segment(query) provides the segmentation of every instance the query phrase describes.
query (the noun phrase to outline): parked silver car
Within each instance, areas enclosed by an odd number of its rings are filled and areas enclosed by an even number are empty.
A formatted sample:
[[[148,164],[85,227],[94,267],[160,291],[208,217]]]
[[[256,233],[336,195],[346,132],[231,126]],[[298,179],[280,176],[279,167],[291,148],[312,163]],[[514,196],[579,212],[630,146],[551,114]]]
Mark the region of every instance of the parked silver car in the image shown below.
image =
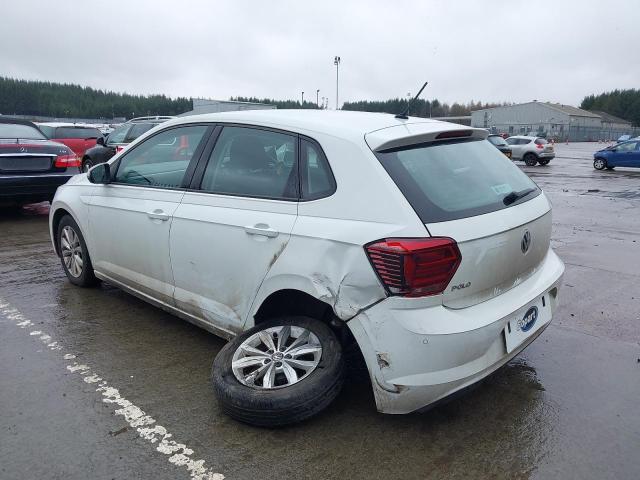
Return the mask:
[[[506,139],[507,144],[511,147],[513,160],[523,160],[527,166],[533,166],[538,163],[541,165],[547,165],[555,156],[554,148],[552,144],[548,143],[546,139],[534,136],[513,136]]]

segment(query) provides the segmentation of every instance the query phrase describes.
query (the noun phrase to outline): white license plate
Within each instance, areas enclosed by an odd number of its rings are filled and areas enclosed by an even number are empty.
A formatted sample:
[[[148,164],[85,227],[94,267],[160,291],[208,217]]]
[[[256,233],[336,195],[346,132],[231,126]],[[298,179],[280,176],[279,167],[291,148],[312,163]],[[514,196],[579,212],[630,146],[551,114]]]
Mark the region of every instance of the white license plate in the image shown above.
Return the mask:
[[[528,338],[549,322],[551,314],[548,295],[545,295],[535,300],[512,315],[506,326],[504,331],[507,351],[509,353],[519,346]]]

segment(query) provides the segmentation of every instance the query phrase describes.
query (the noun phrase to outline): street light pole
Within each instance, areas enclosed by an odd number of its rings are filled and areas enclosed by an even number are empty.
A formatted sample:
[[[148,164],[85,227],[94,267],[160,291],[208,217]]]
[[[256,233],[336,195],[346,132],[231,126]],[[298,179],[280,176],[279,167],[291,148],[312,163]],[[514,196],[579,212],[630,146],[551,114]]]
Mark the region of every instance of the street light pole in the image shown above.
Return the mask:
[[[301,94],[302,101],[301,103],[301,107],[304,108],[303,106],[304,104],[304,91],[302,91]]]
[[[319,91],[321,90],[317,89],[316,94],[316,103],[319,108]]]
[[[339,56],[335,56],[334,59],[334,64],[336,67],[336,110],[338,110],[339,98],[339,65],[341,60]]]

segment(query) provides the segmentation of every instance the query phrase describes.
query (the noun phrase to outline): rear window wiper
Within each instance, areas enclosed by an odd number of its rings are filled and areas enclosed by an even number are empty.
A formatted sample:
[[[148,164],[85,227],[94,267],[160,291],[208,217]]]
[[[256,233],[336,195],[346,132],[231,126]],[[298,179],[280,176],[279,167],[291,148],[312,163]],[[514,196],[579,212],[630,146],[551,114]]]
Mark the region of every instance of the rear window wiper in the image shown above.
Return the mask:
[[[503,199],[503,203],[508,206],[521,199],[528,195],[536,190],[535,188],[529,188],[517,192],[513,191],[506,195]]]

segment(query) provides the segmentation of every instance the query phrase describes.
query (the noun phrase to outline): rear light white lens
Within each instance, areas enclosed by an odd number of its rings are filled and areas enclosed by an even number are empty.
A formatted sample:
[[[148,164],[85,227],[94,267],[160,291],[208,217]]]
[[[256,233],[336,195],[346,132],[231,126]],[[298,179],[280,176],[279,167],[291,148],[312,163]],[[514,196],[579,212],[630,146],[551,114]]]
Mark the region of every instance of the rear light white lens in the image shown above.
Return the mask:
[[[396,238],[386,239],[369,244],[365,248],[372,265],[386,288],[390,294],[411,297],[416,297],[434,295],[442,293],[453,277],[461,261],[461,255],[457,245],[453,239],[445,237],[433,237],[421,239],[408,239]]]

